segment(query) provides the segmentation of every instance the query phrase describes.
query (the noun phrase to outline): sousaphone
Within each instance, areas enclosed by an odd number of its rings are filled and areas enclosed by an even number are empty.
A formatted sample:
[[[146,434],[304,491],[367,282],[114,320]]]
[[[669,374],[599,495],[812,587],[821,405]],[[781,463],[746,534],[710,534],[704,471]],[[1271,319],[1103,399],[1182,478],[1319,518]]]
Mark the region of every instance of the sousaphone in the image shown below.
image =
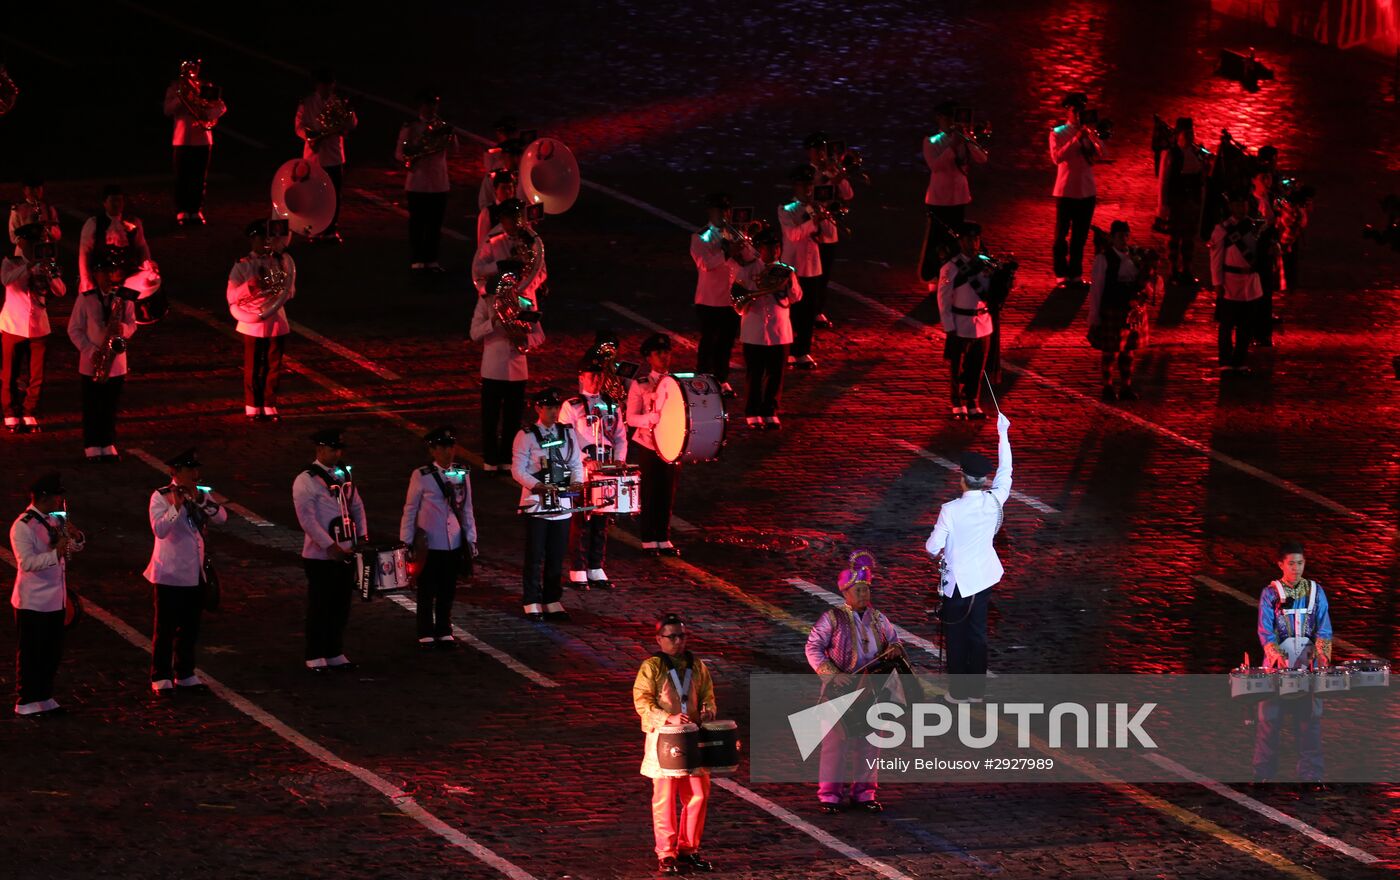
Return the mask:
[[[545,137],[537,139],[530,143],[522,156],[518,169],[519,189],[523,198],[530,204],[541,204],[546,214],[554,215],[566,212],[577,200],[581,182],[577,160],[567,145],[557,139]]]
[[[271,188],[271,197],[274,216],[289,220],[290,231],[306,236],[314,236],[328,228],[334,218],[336,207],[336,195],[332,181],[318,163],[304,159],[293,159],[284,163],[275,174]]]

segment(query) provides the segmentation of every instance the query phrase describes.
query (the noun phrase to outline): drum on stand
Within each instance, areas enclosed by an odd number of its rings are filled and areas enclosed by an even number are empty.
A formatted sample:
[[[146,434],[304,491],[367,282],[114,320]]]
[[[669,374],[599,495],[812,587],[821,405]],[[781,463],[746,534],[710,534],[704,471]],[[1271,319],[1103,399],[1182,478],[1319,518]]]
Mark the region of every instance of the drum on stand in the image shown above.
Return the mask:
[[[1342,666],[1350,672],[1351,686],[1353,690],[1366,688],[1385,687],[1389,686],[1390,665],[1388,661],[1374,658],[1345,661]]]
[[[699,763],[713,775],[726,775],[734,773],[738,769],[740,746],[736,722],[729,720],[718,720],[701,723],[698,738]]]
[[[709,374],[680,374],[665,375],[658,384],[659,419],[653,431],[658,456],[668,463],[687,463],[717,460],[724,444],[727,422],[719,383]]]
[[[640,489],[641,479],[639,466],[612,464],[601,466],[590,472],[585,489],[586,504],[594,508],[594,513],[625,515],[636,515],[641,512]]]
[[[657,729],[657,759],[662,777],[684,777],[692,775],[701,768],[700,727],[692,723],[662,726]]]
[[[400,543],[389,545],[361,545],[354,550],[356,585],[364,601],[369,601],[375,594],[407,589],[411,583],[408,558],[409,552],[405,545]]]
[[[1274,673],[1278,680],[1278,692],[1280,697],[1287,699],[1299,698],[1310,693],[1312,680],[1310,671],[1303,669],[1282,669]]]
[[[1318,697],[1327,696],[1348,692],[1352,686],[1350,671],[1341,665],[1316,669],[1309,673],[1311,680],[1310,687],[1313,694]]]
[[[1229,676],[1232,698],[1243,698],[1258,700],[1277,695],[1279,686],[1278,676],[1271,670],[1264,667],[1250,667],[1242,666],[1230,671]]]

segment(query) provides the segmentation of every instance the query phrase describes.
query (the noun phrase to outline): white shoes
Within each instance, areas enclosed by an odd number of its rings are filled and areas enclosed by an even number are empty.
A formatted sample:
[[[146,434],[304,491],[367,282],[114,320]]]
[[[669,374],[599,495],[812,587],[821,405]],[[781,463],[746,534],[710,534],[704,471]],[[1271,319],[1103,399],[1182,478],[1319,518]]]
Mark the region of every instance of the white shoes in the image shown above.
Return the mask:
[[[170,679],[161,679],[150,682],[152,691],[158,694],[174,690],[174,682]]]

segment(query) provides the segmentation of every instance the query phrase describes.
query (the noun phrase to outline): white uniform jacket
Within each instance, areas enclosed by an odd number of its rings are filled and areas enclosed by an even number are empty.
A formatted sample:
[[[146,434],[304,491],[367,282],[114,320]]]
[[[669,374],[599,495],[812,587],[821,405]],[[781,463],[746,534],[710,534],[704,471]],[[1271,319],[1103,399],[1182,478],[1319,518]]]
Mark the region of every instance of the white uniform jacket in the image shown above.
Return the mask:
[[[990,490],[968,490],[959,498],[942,505],[935,527],[925,545],[930,556],[942,551],[944,561],[951,573],[944,588],[944,595],[951,596],[955,587],[961,596],[968,597],[984,590],[999,582],[1005,572],[993,546],[993,539],[1002,522],[1002,509],[1011,492],[1012,462],[1011,450],[1007,433],[1002,431],[999,438],[998,465]]]
[[[527,355],[519,351],[505,332],[495,312],[493,296],[478,296],[471,323],[470,334],[472,341],[482,343],[481,378],[502,381],[527,381],[529,376]],[[534,323],[527,336],[529,349],[536,350],[545,343],[545,334],[540,323]]]
[[[1086,146],[1077,138],[1083,127],[1064,124],[1053,129],[1049,137],[1050,160],[1056,165],[1057,173],[1052,195],[1056,197],[1073,198],[1085,198],[1097,195],[1092,162],[1086,154]]]
[[[482,294],[488,293],[487,282],[498,274],[497,263],[504,260],[514,260],[518,259],[511,237],[503,231],[489,237],[478,246],[473,262],[473,280],[478,292]],[[547,281],[547,260],[542,260],[546,265],[541,265],[533,283],[519,294],[532,301],[536,309],[540,309],[540,302],[537,294],[539,287]]]
[[[122,314],[119,333],[122,338],[130,339],[136,331],[134,291],[124,290],[123,294],[105,295],[96,290],[88,290],[77,297],[67,325],[67,334],[80,353],[79,371],[82,376],[93,376],[93,357],[106,340],[107,322],[113,310],[120,309]],[[108,375],[113,378],[127,374],[127,353],[123,351],[114,355],[110,363]]]
[[[225,114],[226,106],[221,99],[211,103],[205,113],[199,116],[192,113],[179,96],[179,80],[169,84],[164,97],[164,114],[173,118],[174,122],[172,141],[173,146],[211,146],[213,141],[211,129],[195,123],[204,122],[215,122]]]
[[[826,220],[820,225],[812,217],[807,204],[796,200],[779,207],[778,214],[783,239],[781,261],[793,267],[799,277],[814,277],[823,274],[818,242],[818,237],[830,231],[835,225]]]
[[[298,475],[293,484],[293,501],[296,514],[304,535],[302,557],[308,559],[330,560],[329,548],[335,543],[348,552],[354,544],[341,528],[341,509],[338,494],[348,495],[348,505],[357,540],[363,543],[367,538],[367,522],[364,506],[357,489],[349,479],[349,469],[343,466],[328,470],[314,461],[309,467]]]
[[[450,191],[449,155],[457,155],[459,148],[455,132],[449,136],[447,149],[420,157],[408,167],[405,177],[405,190],[409,192],[434,193],[445,193]],[[402,165],[405,160],[405,144],[416,146],[423,137],[428,125],[420,119],[403,124],[400,130],[394,153],[396,161]]]
[[[285,311],[285,303],[296,296],[296,267],[291,255],[284,253],[257,254],[253,253],[241,258],[232,268],[227,283],[226,298],[230,312],[237,322],[236,329],[239,334],[255,337],[271,337],[287,335],[291,330],[289,319]],[[260,283],[263,272],[279,264],[288,277],[286,282],[289,294],[283,304],[269,312],[264,308],[254,311],[240,305],[240,301],[249,295],[251,283]],[[263,306],[272,304],[270,298],[262,301]]]
[[[542,481],[535,475],[548,470],[551,455],[570,471],[570,482],[582,482],[584,478],[580,444],[572,429],[565,425],[557,424],[551,429],[538,423],[519,432],[514,439],[512,461],[512,476],[522,488],[520,503],[526,513],[538,509],[539,497],[533,492]],[[569,519],[574,499],[561,497],[561,513],[547,517],[552,520]],[[537,431],[550,447],[546,448],[537,437]]]
[[[628,392],[626,421],[634,430],[630,441],[656,453],[654,428],[659,421],[662,407],[666,398],[666,392],[660,385],[661,380],[668,374],[651,371],[647,375],[639,377],[630,384]]]
[[[30,284],[32,264],[22,256],[11,256],[0,262],[0,282],[4,289],[3,308],[0,308],[0,331],[6,334],[28,338],[47,336],[52,331],[46,305],[49,296],[63,297],[68,290],[61,278],[52,278],[48,295],[31,293]]]
[[[977,270],[979,261],[959,253],[942,266],[940,273],[937,298],[943,328],[948,334],[968,338],[979,338],[991,335],[993,328],[993,321],[984,298],[990,287],[991,273]]]
[[[844,202],[849,203],[854,197],[854,190],[848,178],[842,177],[839,181],[835,181],[824,173],[823,168],[812,166],[815,172],[814,185],[833,185],[835,199]],[[828,244],[833,244],[839,242],[839,227],[835,222],[827,224],[823,224],[819,230],[818,242]]]
[[[986,163],[989,157],[981,147],[950,132],[941,131],[923,140],[923,156],[931,174],[925,197],[925,204],[933,206],[949,206],[966,205],[972,201],[966,168],[971,163]]]
[[[149,518],[155,539],[151,558],[142,576],[153,584],[181,587],[195,587],[201,583],[206,550],[203,531],[196,523],[195,515],[188,506],[193,503],[205,521],[221,524],[227,521],[227,511],[210,498],[207,493],[200,491],[196,501],[172,505],[169,500],[170,484],[153,492],[149,505]]]
[[[790,278],[789,290],[757,298],[741,308],[735,307],[741,316],[740,339],[744,345],[772,346],[792,344],[793,336],[790,309],[791,305],[801,300],[803,292],[795,272]],[[771,264],[766,264],[759,260],[742,266],[735,264],[736,277],[734,282],[748,291],[757,289],[757,283],[762,274]]]
[[[690,256],[699,271],[694,299],[696,305],[721,308],[730,308],[732,302],[731,295],[735,265],[725,254],[722,246],[723,238],[719,229],[713,225],[692,235],[690,241]]]
[[[14,522],[10,531],[10,544],[16,563],[16,577],[11,599],[12,607],[23,610],[51,612],[64,610],[66,597],[66,561],[54,548],[61,524],[56,517],[46,516],[31,506]]]
[[[610,401],[601,395],[586,395],[581,393],[565,401],[561,409],[558,421],[572,427],[582,448],[584,459],[626,461],[628,444],[625,401]],[[601,450],[610,450],[611,454],[604,454]]]
[[[434,463],[413,470],[401,519],[399,538],[404,543],[412,547],[418,530],[426,533],[428,550],[449,551],[461,547],[464,537],[468,544],[477,544],[477,534],[468,469],[454,465],[446,470]]]
[[[340,165],[345,163],[344,140],[344,132],[321,138],[314,147],[308,138],[308,132],[317,130],[319,126],[319,117],[328,100],[313,92],[298,105],[294,121],[295,133],[304,141],[303,159],[314,160],[324,167]],[[358,116],[351,110],[349,116],[349,123],[346,132],[358,126]]]

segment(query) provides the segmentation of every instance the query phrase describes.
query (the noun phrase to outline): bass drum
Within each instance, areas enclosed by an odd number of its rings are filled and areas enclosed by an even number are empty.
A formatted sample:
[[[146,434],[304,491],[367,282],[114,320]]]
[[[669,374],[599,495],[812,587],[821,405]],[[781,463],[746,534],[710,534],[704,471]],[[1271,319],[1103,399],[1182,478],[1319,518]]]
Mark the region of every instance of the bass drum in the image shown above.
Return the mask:
[[[147,263],[134,274],[127,278],[124,284],[127,288],[137,292],[138,298],[135,302],[135,320],[138,325],[148,326],[159,322],[169,312],[169,301],[166,293],[162,288],[162,279],[154,264]]]
[[[653,431],[658,455],[668,463],[691,463],[717,460],[725,441],[727,419],[719,383],[709,374],[671,374],[660,379],[657,395],[659,400],[659,420]]]

